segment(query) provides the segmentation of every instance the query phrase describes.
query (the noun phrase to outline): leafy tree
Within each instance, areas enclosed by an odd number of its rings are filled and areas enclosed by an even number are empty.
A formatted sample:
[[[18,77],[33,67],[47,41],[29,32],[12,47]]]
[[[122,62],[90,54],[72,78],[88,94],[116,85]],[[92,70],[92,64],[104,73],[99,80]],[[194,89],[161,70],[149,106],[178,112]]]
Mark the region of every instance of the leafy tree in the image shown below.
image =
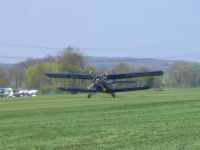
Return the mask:
[[[139,77],[138,80],[138,84],[141,85],[148,85],[153,86],[154,78],[155,77]],[[149,68],[145,66],[142,66],[138,68],[138,71],[141,72],[145,72],[150,71],[150,68]]]
[[[24,87],[31,89],[29,88],[37,89],[41,92],[43,93],[47,93],[53,89],[54,89],[57,84],[55,83],[57,83],[56,79],[51,79],[45,76],[45,73],[50,72],[58,71],[58,65],[56,64],[35,64],[37,65],[33,65],[28,68],[25,73],[24,83]]]
[[[113,67],[113,73],[120,73],[133,72],[134,71],[134,67],[126,62],[121,62],[117,64]],[[116,83],[116,85],[121,87],[124,86],[131,86],[127,84],[129,83]],[[121,79],[124,80],[128,80],[126,79]],[[133,83],[131,82],[130,82],[131,84]]]
[[[169,83],[167,83],[171,86],[176,87],[192,87],[199,86],[200,82],[199,65],[196,63],[181,61],[175,61],[169,66],[167,74],[168,79]]]
[[[87,73],[96,73],[97,71],[95,67],[91,65],[88,65],[84,66],[84,72]]]
[[[14,82],[13,88],[14,86],[17,90],[17,88],[21,88],[23,85],[24,79],[24,75],[27,68],[29,68],[29,66],[36,64],[42,63],[41,59],[40,61],[32,58],[27,58],[26,60],[13,65],[12,69],[11,67],[9,74],[10,72],[10,78],[13,78],[9,80],[12,81],[12,85]]]

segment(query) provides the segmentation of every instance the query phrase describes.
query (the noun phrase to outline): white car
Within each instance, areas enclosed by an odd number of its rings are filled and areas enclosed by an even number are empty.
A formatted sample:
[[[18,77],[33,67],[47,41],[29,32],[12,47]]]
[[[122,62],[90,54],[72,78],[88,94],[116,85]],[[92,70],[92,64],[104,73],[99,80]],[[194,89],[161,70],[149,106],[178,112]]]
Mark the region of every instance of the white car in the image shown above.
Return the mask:
[[[14,97],[14,92],[12,88],[4,88],[2,89],[3,95],[2,97],[7,97],[11,98]]]
[[[30,90],[22,89],[17,92],[22,96],[36,96],[36,95],[38,92],[38,90]]]

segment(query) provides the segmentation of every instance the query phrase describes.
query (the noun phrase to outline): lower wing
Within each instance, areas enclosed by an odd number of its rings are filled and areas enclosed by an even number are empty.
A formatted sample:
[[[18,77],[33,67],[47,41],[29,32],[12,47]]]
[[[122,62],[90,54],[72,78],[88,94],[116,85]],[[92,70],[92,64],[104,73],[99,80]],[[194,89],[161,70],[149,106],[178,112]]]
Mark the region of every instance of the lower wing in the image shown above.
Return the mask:
[[[94,89],[82,88],[71,88],[59,87],[59,90],[69,92],[75,93],[82,92],[95,92],[98,90]]]
[[[131,91],[142,90],[146,90],[150,88],[150,86],[140,86],[138,87],[131,87],[117,88],[113,89],[113,92],[120,92]]]

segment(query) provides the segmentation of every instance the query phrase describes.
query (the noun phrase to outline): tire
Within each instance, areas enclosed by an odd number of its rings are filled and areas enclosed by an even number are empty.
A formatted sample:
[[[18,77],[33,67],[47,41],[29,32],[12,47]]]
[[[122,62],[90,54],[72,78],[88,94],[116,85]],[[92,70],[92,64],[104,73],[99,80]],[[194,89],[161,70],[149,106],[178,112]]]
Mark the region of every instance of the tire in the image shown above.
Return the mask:
[[[91,98],[91,94],[89,92],[88,96],[89,100]]]
[[[112,97],[115,98],[116,97],[114,92],[113,94],[112,92]]]

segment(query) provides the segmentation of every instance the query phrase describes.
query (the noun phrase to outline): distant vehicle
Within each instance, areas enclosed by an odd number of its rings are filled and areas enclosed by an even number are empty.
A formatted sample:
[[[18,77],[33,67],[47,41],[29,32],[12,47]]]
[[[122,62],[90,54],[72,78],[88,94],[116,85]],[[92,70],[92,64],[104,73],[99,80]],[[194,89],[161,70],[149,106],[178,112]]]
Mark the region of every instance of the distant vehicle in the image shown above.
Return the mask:
[[[70,88],[62,87],[58,88],[62,91],[71,92],[71,93],[84,92],[88,93],[88,98],[89,98],[96,93],[99,92],[107,93],[112,95],[112,97],[115,97],[115,93],[118,92],[132,91],[139,90],[145,90],[150,88],[151,87],[147,85],[139,86],[135,86],[129,87],[131,86],[123,87],[115,87],[114,83],[115,84],[118,81],[120,81],[116,79],[123,79],[137,77],[155,76],[159,76],[163,75],[163,71],[150,71],[146,72],[134,72],[120,73],[106,74],[102,75],[96,74],[76,73],[65,73],[59,72],[51,73],[47,73],[45,74],[49,77],[58,78],[66,78],[85,79],[93,79],[92,83],[86,88]],[[127,81],[123,82],[126,83]]]
[[[36,95],[38,92],[38,90],[31,90],[23,89],[19,89],[17,93],[15,94],[17,94],[24,97],[29,96],[36,96]]]
[[[0,97],[4,97],[5,93],[4,95],[4,91],[2,87],[0,90]]]
[[[25,97],[32,96],[36,96],[36,95],[38,92],[38,90],[31,90],[21,89],[17,89],[13,90],[12,88],[1,88],[0,91],[0,97],[6,97],[10,98],[17,97]]]
[[[0,96],[3,97],[10,97],[8,98],[14,97],[14,92],[12,88],[1,88],[0,91]]]

